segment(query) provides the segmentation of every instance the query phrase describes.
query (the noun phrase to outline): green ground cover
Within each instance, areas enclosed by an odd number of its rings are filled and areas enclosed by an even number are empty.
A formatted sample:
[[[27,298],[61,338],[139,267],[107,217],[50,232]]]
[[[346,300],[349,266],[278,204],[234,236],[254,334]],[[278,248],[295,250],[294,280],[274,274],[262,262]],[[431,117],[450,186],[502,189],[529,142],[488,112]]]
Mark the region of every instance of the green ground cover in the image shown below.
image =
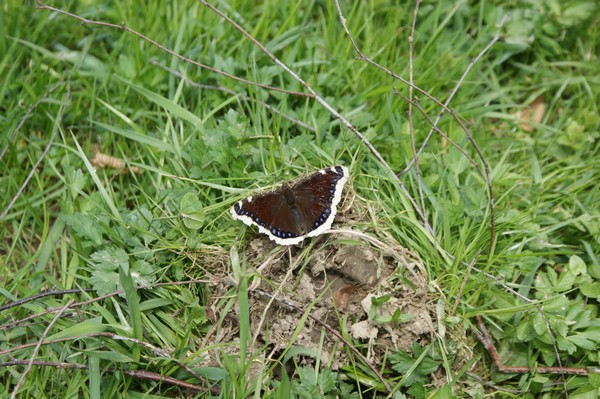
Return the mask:
[[[501,397],[596,398],[600,390],[600,319],[597,312],[600,295],[600,62],[600,6],[593,0],[558,2],[449,1],[396,4],[388,1],[342,2],[341,17],[334,1],[216,2],[212,6],[196,1],[82,1],[38,3],[7,0],[0,4],[0,301],[0,397],[331,397],[358,398]],[[229,207],[249,193],[338,163],[351,171],[333,233],[307,240],[302,247],[279,247],[231,218]],[[347,264],[368,257],[378,285],[317,291],[306,297],[292,291],[318,275],[315,265]],[[294,320],[289,334],[276,338],[276,318]],[[360,320],[378,331],[370,340],[353,329]],[[365,310],[355,302],[368,291],[374,295]],[[429,325],[415,333],[417,320]],[[281,297],[296,300],[287,306]]]

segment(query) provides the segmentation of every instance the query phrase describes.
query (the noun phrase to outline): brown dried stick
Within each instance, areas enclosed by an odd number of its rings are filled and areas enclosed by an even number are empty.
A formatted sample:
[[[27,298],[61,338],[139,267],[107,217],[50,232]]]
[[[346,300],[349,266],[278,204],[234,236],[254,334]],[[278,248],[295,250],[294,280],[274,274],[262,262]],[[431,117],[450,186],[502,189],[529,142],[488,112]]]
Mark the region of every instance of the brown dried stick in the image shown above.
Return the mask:
[[[167,360],[175,362],[179,366],[193,376],[199,381],[204,383],[210,385],[207,380],[192,369],[179,360],[171,356],[167,351],[140,340],[129,337],[123,336],[109,332],[98,332],[76,337],[76,339],[94,337],[107,337],[115,340],[116,341],[128,341],[148,349],[154,353],[154,355],[161,357]],[[6,350],[0,351],[0,356],[22,350],[36,345],[36,351],[38,350],[41,341],[36,344],[25,344]],[[43,345],[69,341],[75,339],[72,337],[63,338],[54,340],[43,341]],[[60,312],[54,319],[53,321],[60,316]]]
[[[112,368],[102,370],[105,372],[114,374],[119,372],[132,377],[145,380],[149,380],[177,386],[197,392],[207,391],[203,387],[153,372],[142,370],[120,370]],[[75,363],[38,361],[34,361],[31,365],[39,367],[53,367],[59,369],[68,369],[89,370],[89,367],[86,365]],[[0,368],[18,365],[24,365],[28,364],[28,360],[11,360],[11,361],[0,363]],[[218,392],[212,394],[218,395]]]
[[[42,153],[34,165],[17,192],[5,208],[0,214],[0,221],[5,218],[9,211],[20,196],[32,177],[33,177],[42,161],[44,159],[53,143],[58,131],[66,108],[66,104],[70,101],[70,82],[67,82],[67,92],[62,102],[58,118],[55,123],[51,136]],[[25,120],[29,117],[30,113],[40,102],[36,102],[28,111],[17,127],[19,130],[23,125]],[[12,139],[16,133],[15,131],[10,139]]]
[[[193,376],[199,381],[207,385],[210,385],[208,381],[202,376],[195,372],[195,371],[179,360],[173,357],[163,349],[159,348],[148,343],[134,338],[128,337],[123,336],[109,332],[101,332],[94,335],[108,337],[117,340],[126,341],[131,342],[146,348],[152,351],[156,355],[160,356],[166,359],[174,362],[181,368]],[[218,394],[218,391],[213,394]]]
[[[309,312],[308,317],[315,322],[324,328],[342,342],[369,367],[383,385],[388,393],[392,393],[392,389],[382,375],[354,345],[346,340],[340,333],[324,322],[313,316]],[[253,292],[269,298],[274,299],[300,313],[305,313],[306,310],[286,299],[280,296],[276,296],[259,289],[256,289],[251,292]]]
[[[202,4],[214,12],[230,24],[246,37],[273,61],[277,65],[297,81],[311,93],[312,97],[330,113],[335,118],[339,120],[342,124],[356,135],[388,172],[390,176],[410,202],[414,210],[423,222],[424,226],[430,235],[435,237],[433,229],[428,222],[426,216],[420,209],[417,203],[412,197],[406,188],[392,169],[381,155],[362,133],[337,111],[307,83],[298,75],[288,67],[255,38],[251,35],[242,27],[225,14],[211,4],[204,0],[197,0]]]
[[[11,399],[15,398],[21,386],[32,367],[38,352],[43,342],[51,328],[60,317],[67,308],[70,307],[74,300],[70,300],[66,305],[61,308],[61,309],[54,317],[47,327],[38,341],[28,362],[26,368],[21,375],[21,376],[14,388],[11,395]]]
[[[242,95],[242,94],[221,86],[200,84],[188,78],[178,71],[163,65],[151,59],[150,63],[182,79],[192,86],[208,90],[214,90],[223,92],[237,97],[243,101],[255,103],[265,108],[287,120],[305,129],[315,132],[317,131],[315,128],[310,126],[305,123],[282,112],[280,110],[273,106],[264,102],[246,95]]]
[[[390,76],[422,94],[442,108],[436,119],[424,143],[416,154],[420,155],[424,147],[444,113],[447,112],[455,119],[476,151],[480,159],[484,166],[490,205],[491,234],[490,247],[490,257],[495,244],[495,207],[491,181],[491,176],[487,162],[481,151],[467,128],[453,110],[448,107],[450,101],[456,93],[466,77],[472,68],[478,61],[500,37],[499,33],[505,21],[506,15],[502,18],[497,33],[484,49],[473,59],[453,89],[450,95],[444,103],[441,102],[424,90],[415,85],[412,81],[408,81],[387,68],[368,57],[360,50],[347,26],[347,21],[343,14],[339,4],[339,0],[335,0],[339,17],[345,32],[354,49],[358,55],[357,60],[364,61],[379,69]],[[412,165],[415,159],[414,157],[405,170],[399,173],[400,176],[407,171]]]
[[[421,208],[421,211],[425,214],[426,207],[425,206],[420,167],[418,159],[419,155],[416,149],[412,110],[413,90],[414,81],[413,76],[413,60],[414,54],[413,41],[417,17],[419,6],[422,0],[416,0],[410,32],[408,40],[409,44],[409,83],[410,81],[409,91],[408,116],[409,132],[415,168],[417,186]],[[337,2],[338,6],[339,8],[339,3]]]
[[[530,373],[534,371],[538,373],[555,374],[588,375],[591,373],[600,374],[600,368],[582,368],[560,367],[551,367],[545,366],[537,367],[534,369],[528,366],[507,366],[502,362],[496,349],[491,336],[484,324],[481,316],[477,315],[476,318],[479,332],[476,332],[476,336],[488,351],[499,371],[506,373]]]
[[[85,25],[93,25],[120,29],[132,34],[144,40],[165,52],[183,61],[240,82],[250,85],[270,90],[281,92],[295,96],[308,97],[312,97],[312,95],[310,94],[292,91],[287,90],[262,84],[244,79],[185,57],[164,46],[135,30],[128,27],[123,23],[119,25],[100,21],[94,21],[55,7],[49,6],[44,3],[40,0],[36,0],[39,9],[43,9],[53,11],[76,19],[80,21]]]

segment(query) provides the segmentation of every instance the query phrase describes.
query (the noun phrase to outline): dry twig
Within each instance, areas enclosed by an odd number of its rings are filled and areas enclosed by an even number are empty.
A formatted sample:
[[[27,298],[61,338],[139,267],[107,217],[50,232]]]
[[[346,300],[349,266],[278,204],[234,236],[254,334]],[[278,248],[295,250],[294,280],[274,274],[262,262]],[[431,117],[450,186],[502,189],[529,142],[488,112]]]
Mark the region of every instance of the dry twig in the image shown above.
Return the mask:
[[[207,90],[211,90],[220,91],[237,97],[242,101],[255,103],[263,107],[289,121],[297,125],[314,133],[316,129],[303,122],[284,113],[275,107],[267,103],[251,97],[234,91],[230,89],[220,86],[200,84],[190,79],[178,71],[175,70],[153,60],[151,60],[150,63],[187,82],[190,86]]]
[[[337,119],[347,128],[354,133],[369,150],[389,174],[405,196],[410,202],[414,210],[422,221],[424,226],[429,234],[434,238],[434,232],[427,220],[426,215],[422,213],[417,203],[412,197],[404,185],[396,175],[392,169],[381,155],[362,133],[337,111],[307,83],[298,75],[288,67],[255,38],[229,17],[211,4],[204,0],[197,0],[202,4],[214,12],[230,24],[246,37],[273,61],[278,66],[291,76],[311,93],[313,99],[325,108],[333,117]]]
[[[408,113],[409,135],[410,135],[411,147],[413,154],[413,160],[414,162],[417,186],[422,213],[426,215],[426,209],[425,205],[419,161],[418,160],[419,154],[416,150],[414,129],[413,124],[412,106],[414,81],[413,76],[413,61],[414,53],[413,42],[416,23],[418,11],[421,0],[416,0],[413,15],[410,32],[408,40],[409,46],[409,94]]]
[[[4,218],[20,196],[27,185],[36,172],[39,166],[49,151],[60,128],[60,125],[66,108],[66,104],[70,101],[70,82],[67,82],[67,92],[63,99],[58,117],[55,123],[51,136],[42,153],[34,165],[17,192],[6,207],[0,214],[0,221]],[[15,135],[17,130],[21,128],[33,109],[39,104],[39,100],[30,108],[17,127],[11,138]],[[2,155],[3,155],[7,147],[3,151]]]
[[[450,95],[444,103],[442,103],[430,94],[424,90],[415,85],[412,80],[408,81],[387,68],[368,57],[362,52],[356,43],[347,25],[347,21],[343,14],[338,0],[336,0],[336,5],[339,17],[345,32],[355,51],[358,55],[357,59],[366,62],[406,85],[422,94],[440,106],[441,110],[424,142],[407,168],[398,175],[400,175],[406,172],[418,158],[424,147],[444,113],[448,112],[456,121],[464,132],[467,138],[474,148],[484,166],[485,172],[488,196],[490,207],[490,225],[491,235],[489,256],[491,256],[495,243],[495,208],[490,171],[486,160],[466,126],[449,106],[450,101],[456,93],[466,77],[472,68],[479,60],[500,37],[500,31],[507,17],[503,16],[495,36],[475,58],[471,62],[453,89]],[[411,32],[411,41],[414,32],[414,28]],[[418,10],[418,1],[414,13]]]
[[[478,315],[476,318],[479,332],[476,332],[476,336],[488,351],[499,371],[506,373],[529,373],[533,372],[549,374],[555,374],[588,375],[591,373],[600,374],[600,368],[582,368],[560,367],[555,367],[541,366],[534,369],[528,366],[506,366],[501,360],[494,344],[491,336],[484,324],[482,318]]]
[[[309,313],[307,317],[324,328],[338,339],[356,355],[360,358],[367,367],[374,373],[385,388],[387,393],[391,393],[392,389],[385,379],[381,374],[367,358],[350,342],[344,338],[344,336],[330,326],[328,324],[313,316]],[[292,301],[279,295],[273,295],[260,289],[256,289],[251,292],[273,299],[282,304],[302,314],[306,313],[306,310],[292,302]]]
[[[292,91],[270,86],[247,80],[225,72],[185,57],[166,47],[135,30],[128,27],[123,23],[119,25],[100,21],[91,20],[58,8],[47,5],[40,0],[36,0],[39,9],[50,10],[70,17],[78,20],[82,22],[82,25],[93,25],[119,29],[132,34],[153,45],[163,51],[183,61],[243,83],[254,86],[266,89],[285,93],[291,95],[305,97],[311,97],[310,94]]]
[[[112,374],[121,373],[138,379],[154,381],[161,383],[165,383],[197,392],[204,392],[207,390],[203,387],[160,374],[144,370],[121,370],[113,368],[103,369],[103,372]],[[58,369],[66,369],[89,370],[89,367],[86,365],[74,363],[43,361],[34,361],[31,366],[42,367],[52,367]],[[28,364],[28,360],[11,360],[11,361],[0,363],[0,368],[18,365],[24,365]],[[213,393],[217,395],[219,392]]]
[[[14,388],[11,395],[11,399],[15,399],[18,392],[27,375],[31,369],[35,360],[34,360],[42,345],[45,338],[52,327],[55,323],[60,317],[63,313],[75,300],[70,300],[67,304],[62,307],[49,324],[38,341],[28,362],[26,368],[21,375],[21,376]]]

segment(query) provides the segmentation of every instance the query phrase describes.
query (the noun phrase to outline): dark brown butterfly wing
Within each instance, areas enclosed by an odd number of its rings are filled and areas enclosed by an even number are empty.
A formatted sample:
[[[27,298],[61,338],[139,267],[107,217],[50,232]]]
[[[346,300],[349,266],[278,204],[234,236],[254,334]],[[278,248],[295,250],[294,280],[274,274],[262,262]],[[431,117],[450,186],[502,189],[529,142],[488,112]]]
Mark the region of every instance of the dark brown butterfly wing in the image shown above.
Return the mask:
[[[252,196],[238,202],[231,209],[232,216],[250,226],[257,226],[260,232],[266,234],[278,244],[291,245],[299,243],[307,236],[315,236],[329,229],[336,213],[336,207],[340,200],[343,187],[348,178],[348,170],[342,165],[318,171],[291,184],[285,183],[277,190]]]
[[[244,221],[241,217],[249,218],[251,222],[246,224],[252,225],[253,224],[263,228],[273,235],[284,238],[298,237],[302,234],[301,227],[296,222],[290,205],[283,194],[283,190],[277,190],[252,196],[240,201],[234,205],[233,210],[238,216],[238,218]],[[282,188],[286,191],[290,188]]]
[[[342,187],[347,178],[342,167],[329,168],[317,172],[296,183],[292,188],[292,192],[300,215],[305,232],[312,236],[317,235],[330,228],[332,222],[335,215],[335,209],[341,197],[341,189],[338,190],[338,186],[343,178]],[[319,229],[318,233],[312,232]],[[336,194],[339,195],[336,201]],[[326,225],[324,229],[322,227]]]

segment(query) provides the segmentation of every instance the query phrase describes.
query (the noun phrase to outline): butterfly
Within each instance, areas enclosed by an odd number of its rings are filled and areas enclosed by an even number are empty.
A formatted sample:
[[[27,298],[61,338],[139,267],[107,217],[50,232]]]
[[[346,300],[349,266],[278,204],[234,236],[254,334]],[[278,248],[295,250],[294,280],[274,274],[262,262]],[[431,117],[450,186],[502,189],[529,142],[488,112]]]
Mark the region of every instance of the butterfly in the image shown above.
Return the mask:
[[[248,226],[256,226],[260,232],[265,234],[272,240],[281,245],[293,245],[298,244],[306,238],[319,235],[331,228],[341,197],[343,188],[349,177],[348,169],[343,166],[335,166],[320,170],[298,180],[284,183],[277,189],[250,196],[235,203],[230,211],[234,219],[240,220]]]

